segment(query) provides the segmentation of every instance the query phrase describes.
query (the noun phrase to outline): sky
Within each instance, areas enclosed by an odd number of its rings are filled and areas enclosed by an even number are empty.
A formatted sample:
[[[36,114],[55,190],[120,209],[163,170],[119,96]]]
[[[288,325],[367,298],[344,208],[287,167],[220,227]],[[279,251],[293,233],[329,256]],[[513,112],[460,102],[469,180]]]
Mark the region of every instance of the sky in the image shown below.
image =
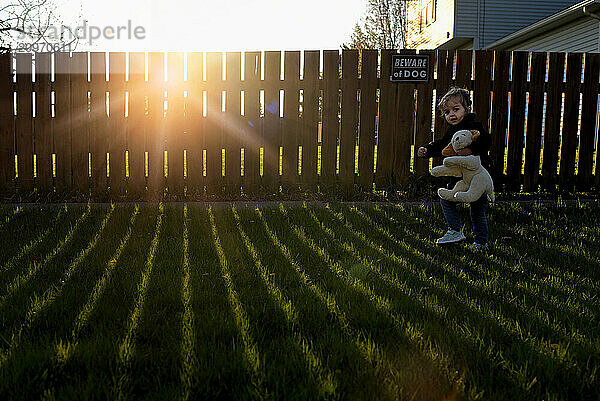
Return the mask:
[[[366,0],[192,0],[87,0],[69,1],[65,0],[60,11],[71,28],[84,27],[79,31],[87,33],[85,39],[81,40],[77,50],[128,51],[221,51],[339,49],[341,44],[349,40],[353,27],[366,10]],[[116,38],[119,25],[126,28],[120,28],[120,38]],[[90,40],[93,35],[100,38]]]

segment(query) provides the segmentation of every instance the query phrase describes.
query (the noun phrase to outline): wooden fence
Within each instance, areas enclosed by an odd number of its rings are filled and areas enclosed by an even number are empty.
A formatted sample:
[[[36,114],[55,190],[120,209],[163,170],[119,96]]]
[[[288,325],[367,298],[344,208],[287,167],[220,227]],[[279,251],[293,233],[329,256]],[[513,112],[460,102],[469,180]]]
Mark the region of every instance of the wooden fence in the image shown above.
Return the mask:
[[[533,191],[539,189],[590,190],[600,183],[597,127],[600,54],[485,51],[419,51],[429,55],[435,72],[428,84],[400,84],[389,82],[392,51],[335,51],[216,53],[36,53],[0,54],[0,191],[5,199],[15,194],[65,192],[88,194],[109,193],[115,199],[137,198],[162,193],[166,187],[171,194],[219,194],[223,191],[262,195],[284,188],[341,188],[349,193],[377,188],[401,188],[413,173],[416,178],[429,173],[429,161],[414,157],[417,147],[443,134],[446,124],[434,109],[436,94],[444,93],[452,84],[469,88],[473,93],[474,109],[491,130],[495,181],[502,189]]]

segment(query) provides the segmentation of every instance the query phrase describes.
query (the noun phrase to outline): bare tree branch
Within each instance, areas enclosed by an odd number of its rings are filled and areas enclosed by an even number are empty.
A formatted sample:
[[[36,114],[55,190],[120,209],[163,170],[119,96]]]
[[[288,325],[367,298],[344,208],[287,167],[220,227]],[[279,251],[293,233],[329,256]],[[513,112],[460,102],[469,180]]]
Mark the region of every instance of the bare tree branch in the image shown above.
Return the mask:
[[[407,2],[411,0],[369,0],[367,6],[366,14],[355,26],[349,42],[342,45],[343,48],[371,49],[397,49],[406,46],[406,34]]]
[[[73,51],[79,40],[70,27],[64,25],[55,13],[56,7],[55,0],[5,0],[9,4],[4,4],[0,9],[0,52],[4,52],[17,50],[36,49],[33,45],[43,43],[51,45],[55,48],[68,48]],[[56,37],[50,28],[60,26],[60,36]]]

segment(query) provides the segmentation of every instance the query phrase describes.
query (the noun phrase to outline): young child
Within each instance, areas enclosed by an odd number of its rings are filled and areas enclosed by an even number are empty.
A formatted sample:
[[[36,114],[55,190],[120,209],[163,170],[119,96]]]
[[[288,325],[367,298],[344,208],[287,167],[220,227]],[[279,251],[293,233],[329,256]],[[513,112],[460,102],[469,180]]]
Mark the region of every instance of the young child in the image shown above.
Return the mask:
[[[479,154],[483,166],[489,170],[490,164],[489,150],[491,141],[490,135],[480,122],[476,120],[476,115],[471,112],[471,102],[469,92],[463,88],[452,87],[441,99],[437,104],[449,126],[443,137],[419,148],[417,152],[417,156],[426,158],[442,156],[442,150],[449,144],[454,133],[460,130],[476,130],[480,132],[479,138],[468,147],[459,151],[459,155]],[[476,248],[486,250],[488,249],[488,229],[486,211],[488,201],[485,193],[481,198],[470,204],[470,214],[474,228],[475,240],[472,245]],[[435,242],[439,245],[459,242],[465,240],[460,219],[457,210],[457,203],[440,199],[442,210],[448,226],[448,231]]]

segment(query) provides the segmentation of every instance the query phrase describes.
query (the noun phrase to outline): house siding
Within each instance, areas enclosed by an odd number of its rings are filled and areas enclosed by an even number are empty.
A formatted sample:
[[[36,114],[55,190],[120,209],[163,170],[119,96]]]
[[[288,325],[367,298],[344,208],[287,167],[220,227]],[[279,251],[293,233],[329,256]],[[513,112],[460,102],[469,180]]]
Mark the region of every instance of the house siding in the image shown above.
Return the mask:
[[[455,24],[454,37],[461,38],[474,38],[477,33],[477,0],[455,0]]]
[[[599,21],[589,18],[582,18],[569,24],[542,35],[518,44],[514,48],[515,50],[538,51],[573,52],[600,52],[599,34],[600,32]]]
[[[410,47],[419,49],[428,48],[436,48],[453,39],[466,39],[473,38],[473,47],[477,49],[483,48],[495,41],[578,2],[571,0],[550,0],[540,1],[506,0],[437,0],[436,21],[420,31],[418,27],[419,19],[420,1],[410,1],[408,11],[409,27],[408,42]],[[454,41],[464,46],[465,41]]]
[[[494,0],[479,0],[480,14],[480,34],[479,41],[475,40],[474,46],[482,48],[512,33],[578,2],[570,0],[568,1],[551,0],[539,1],[520,1],[510,0],[506,1]],[[455,24],[459,26],[462,22],[458,19]]]

